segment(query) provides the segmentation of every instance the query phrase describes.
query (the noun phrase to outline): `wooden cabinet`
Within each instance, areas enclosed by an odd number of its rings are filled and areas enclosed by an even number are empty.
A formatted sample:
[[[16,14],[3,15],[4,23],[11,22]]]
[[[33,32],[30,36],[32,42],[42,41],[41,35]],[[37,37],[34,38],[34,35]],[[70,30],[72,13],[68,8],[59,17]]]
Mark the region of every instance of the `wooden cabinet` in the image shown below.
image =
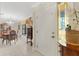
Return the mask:
[[[27,38],[28,38],[32,39],[33,35],[33,28],[31,27],[32,28],[27,28]]]
[[[67,46],[60,45],[60,52],[62,56],[79,56],[79,31],[71,30],[69,31],[67,31],[66,34]]]
[[[79,44],[79,31],[71,30],[70,31],[66,31],[66,38],[67,42],[74,43],[75,44]]]
[[[70,44],[69,43],[66,47],[61,45],[60,44],[60,49],[61,51],[60,50],[61,56],[79,56],[79,46],[74,46]]]

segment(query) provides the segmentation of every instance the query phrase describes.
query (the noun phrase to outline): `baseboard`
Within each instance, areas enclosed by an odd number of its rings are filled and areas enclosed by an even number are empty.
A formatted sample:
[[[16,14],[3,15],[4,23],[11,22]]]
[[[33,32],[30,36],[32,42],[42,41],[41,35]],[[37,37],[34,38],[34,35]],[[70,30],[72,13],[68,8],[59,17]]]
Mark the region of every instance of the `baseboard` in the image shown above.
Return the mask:
[[[46,56],[37,48],[33,48],[33,50],[41,54],[41,56]]]

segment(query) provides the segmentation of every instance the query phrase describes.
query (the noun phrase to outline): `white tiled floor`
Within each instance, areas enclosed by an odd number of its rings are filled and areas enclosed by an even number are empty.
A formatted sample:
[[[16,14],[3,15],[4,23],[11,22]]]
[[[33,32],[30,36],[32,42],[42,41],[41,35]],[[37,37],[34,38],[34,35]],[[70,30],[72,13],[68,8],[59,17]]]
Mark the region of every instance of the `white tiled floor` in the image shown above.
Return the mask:
[[[2,45],[1,42],[1,38],[0,41],[0,56],[41,56],[41,54],[33,50],[31,46],[26,44],[26,36],[23,36],[19,37],[18,41],[17,41],[15,45],[13,41],[11,46],[9,45],[4,45],[6,44]]]

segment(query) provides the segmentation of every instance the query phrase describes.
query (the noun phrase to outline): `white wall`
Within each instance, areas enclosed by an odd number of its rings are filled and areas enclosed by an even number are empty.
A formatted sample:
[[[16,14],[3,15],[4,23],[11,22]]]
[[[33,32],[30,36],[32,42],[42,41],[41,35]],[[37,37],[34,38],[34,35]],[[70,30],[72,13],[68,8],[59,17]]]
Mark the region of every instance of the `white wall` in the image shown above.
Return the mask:
[[[68,3],[70,8],[70,11],[67,10],[67,14],[69,19],[68,20],[69,24],[71,25],[71,29],[74,30],[78,30],[79,32],[79,23],[78,25],[76,21],[74,21],[72,20],[76,18],[75,17],[73,13],[74,13],[74,8],[77,10],[79,10],[79,3],[77,2],[70,2],[72,3]]]

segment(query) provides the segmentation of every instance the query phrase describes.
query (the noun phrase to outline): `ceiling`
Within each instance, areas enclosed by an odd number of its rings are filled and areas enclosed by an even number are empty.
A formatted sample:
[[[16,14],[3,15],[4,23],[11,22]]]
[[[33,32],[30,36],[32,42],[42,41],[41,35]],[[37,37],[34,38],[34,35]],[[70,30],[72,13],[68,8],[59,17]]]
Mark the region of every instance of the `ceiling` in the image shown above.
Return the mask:
[[[32,15],[32,6],[36,4],[36,2],[0,2],[0,18],[7,19],[11,19],[16,20],[17,19],[18,20],[26,18]]]
[[[38,4],[38,2],[0,2],[0,18],[9,19],[18,20],[26,18],[30,16],[32,16],[32,6],[36,4]],[[73,3],[75,6],[74,7],[79,10],[79,3]]]

